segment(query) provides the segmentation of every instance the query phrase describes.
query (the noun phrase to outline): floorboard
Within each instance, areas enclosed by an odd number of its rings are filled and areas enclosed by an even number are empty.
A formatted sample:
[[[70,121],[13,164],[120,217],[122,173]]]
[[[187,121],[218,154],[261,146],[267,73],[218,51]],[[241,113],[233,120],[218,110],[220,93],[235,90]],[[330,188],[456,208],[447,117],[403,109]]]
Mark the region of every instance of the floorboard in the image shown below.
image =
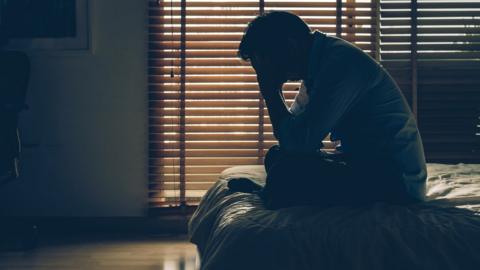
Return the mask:
[[[18,269],[29,270],[64,270],[77,269],[82,270],[115,269],[181,270],[195,270],[195,264],[196,250],[194,245],[189,243],[186,237],[144,236],[120,236],[63,236],[49,237],[40,240],[38,247],[30,251],[0,251],[0,270],[14,270]]]

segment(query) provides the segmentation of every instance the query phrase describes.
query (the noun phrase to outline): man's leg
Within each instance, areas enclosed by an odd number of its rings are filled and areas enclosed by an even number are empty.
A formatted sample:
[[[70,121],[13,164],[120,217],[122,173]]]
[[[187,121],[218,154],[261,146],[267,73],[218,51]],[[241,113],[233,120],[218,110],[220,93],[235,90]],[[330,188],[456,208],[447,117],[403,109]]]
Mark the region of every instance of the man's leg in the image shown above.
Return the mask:
[[[322,155],[318,154],[295,154],[284,152],[277,146],[271,148],[266,156],[265,163],[267,174],[266,186],[262,192],[263,197],[268,208],[273,209],[299,205],[328,205],[345,203],[350,196],[349,189],[344,190],[345,182],[352,178],[352,172],[348,165],[342,162],[329,159]]]
[[[267,180],[264,188],[248,179],[242,178],[230,180],[229,187],[232,192],[258,192],[265,202],[267,208],[274,209],[299,205],[355,205],[379,201],[399,203],[407,203],[411,202],[399,177],[400,173],[391,162],[387,162],[383,159],[360,162],[345,162],[318,154],[304,155],[288,153],[281,150],[279,146],[275,144],[266,154],[264,162],[267,173]]]
[[[299,167],[295,163],[296,158],[291,157],[288,153],[286,153],[280,149],[279,145],[273,145],[267,152],[264,159],[264,164],[265,170],[267,174],[267,183],[269,178],[271,179],[273,178],[277,179],[277,176],[272,176],[273,174],[277,174],[284,175],[279,169],[275,169],[271,174],[272,167],[279,168],[284,168],[288,167],[288,170],[297,171],[296,167]],[[256,192],[262,189],[263,187],[255,183],[251,180],[247,178],[235,178],[229,180],[228,185],[230,192],[240,192],[251,193]],[[286,176],[284,181],[280,179],[274,182],[276,186],[280,184],[291,185],[286,180]],[[263,197],[264,193],[263,191],[258,193]],[[281,165],[276,163],[281,162]]]
[[[334,160],[322,155],[304,155],[285,153],[277,146],[270,150],[266,157],[265,164],[267,172],[267,178],[266,185],[262,192],[263,198],[268,208],[274,209],[298,205],[355,205],[379,201],[399,203],[411,203],[401,180],[399,170],[390,162],[380,159],[359,163]]]
[[[279,145],[272,145],[274,146],[270,147],[266,154],[264,158],[264,165],[266,173],[268,174],[269,171],[272,166],[278,161],[282,154],[282,152]]]
[[[228,185],[230,192],[238,192],[251,193],[258,192],[264,187],[247,178],[235,178],[229,180]],[[272,165],[275,164],[281,155],[280,147],[277,145],[273,145],[267,152],[265,156],[264,161],[265,170],[267,173]]]

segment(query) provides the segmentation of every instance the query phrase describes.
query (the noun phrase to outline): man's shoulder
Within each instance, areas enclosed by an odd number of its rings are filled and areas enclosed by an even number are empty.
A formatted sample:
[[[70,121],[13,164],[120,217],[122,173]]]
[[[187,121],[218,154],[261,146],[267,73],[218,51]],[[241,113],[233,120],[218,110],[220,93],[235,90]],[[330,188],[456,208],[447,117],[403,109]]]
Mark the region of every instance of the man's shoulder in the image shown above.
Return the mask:
[[[347,58],[351,60],[354,59],[361,59],[375,62],[368,53],[364,51],[353,43],[338,37],[326,35],[325,40],[326,38],[326,44],[325,49],[326,53],[330,55],[334,58]]]
[[[321,46],[316,47],[319,51],[313,54],[311,67],[307,81],[307,87],[308,93],[312,92],[315,88],[316,84],[320,84],[324,89],[326,85],[333,84],[348,80],[367,85],[370,85],[370,81],[380,76],[382,72],[379,64],[367,54],[350,42],[334,36],[324,35]]]

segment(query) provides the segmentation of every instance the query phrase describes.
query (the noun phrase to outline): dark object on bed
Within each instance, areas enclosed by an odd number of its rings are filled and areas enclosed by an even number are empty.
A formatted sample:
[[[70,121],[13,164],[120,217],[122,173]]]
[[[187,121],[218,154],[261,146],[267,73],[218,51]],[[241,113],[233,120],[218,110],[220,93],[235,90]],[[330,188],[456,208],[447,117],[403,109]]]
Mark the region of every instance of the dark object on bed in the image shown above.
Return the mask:
[[[232,193],[236,192],[251,193],[258,193],[262,190],[263,186],[250,179],[246,178],[234,178],[236,179],[231,179],[228,183],[228,187],[230,192]]]

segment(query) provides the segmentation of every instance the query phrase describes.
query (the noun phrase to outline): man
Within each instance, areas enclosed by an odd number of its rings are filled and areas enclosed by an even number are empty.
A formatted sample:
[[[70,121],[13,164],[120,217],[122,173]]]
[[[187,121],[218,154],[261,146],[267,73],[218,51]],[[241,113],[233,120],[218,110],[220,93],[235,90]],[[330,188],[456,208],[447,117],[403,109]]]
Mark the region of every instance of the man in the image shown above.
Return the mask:
[[[280,144],[270,149],[266,157],[267,183],[261,194],[270,209],[306,204],[336,205],[383,201],[400,203],[425,200],[426,168],[422,143],[412,112],[396,84],[384,68],[368,55],[353,45],[341,39],[328,36],[318,31],[312,32],[304,21],[292,13],[278,11],[259,16],[249,23],[237,52],[242,59],[250,62],[256,72],[260,91],[266,103],[275,136]],[[282,86],[286,81],[300,81],[304,82],[291,109],[286,106],[282,92]],[[337,154],[327,154],[321,151],[322,141],[329,133],[333,139],[342,142]]]

